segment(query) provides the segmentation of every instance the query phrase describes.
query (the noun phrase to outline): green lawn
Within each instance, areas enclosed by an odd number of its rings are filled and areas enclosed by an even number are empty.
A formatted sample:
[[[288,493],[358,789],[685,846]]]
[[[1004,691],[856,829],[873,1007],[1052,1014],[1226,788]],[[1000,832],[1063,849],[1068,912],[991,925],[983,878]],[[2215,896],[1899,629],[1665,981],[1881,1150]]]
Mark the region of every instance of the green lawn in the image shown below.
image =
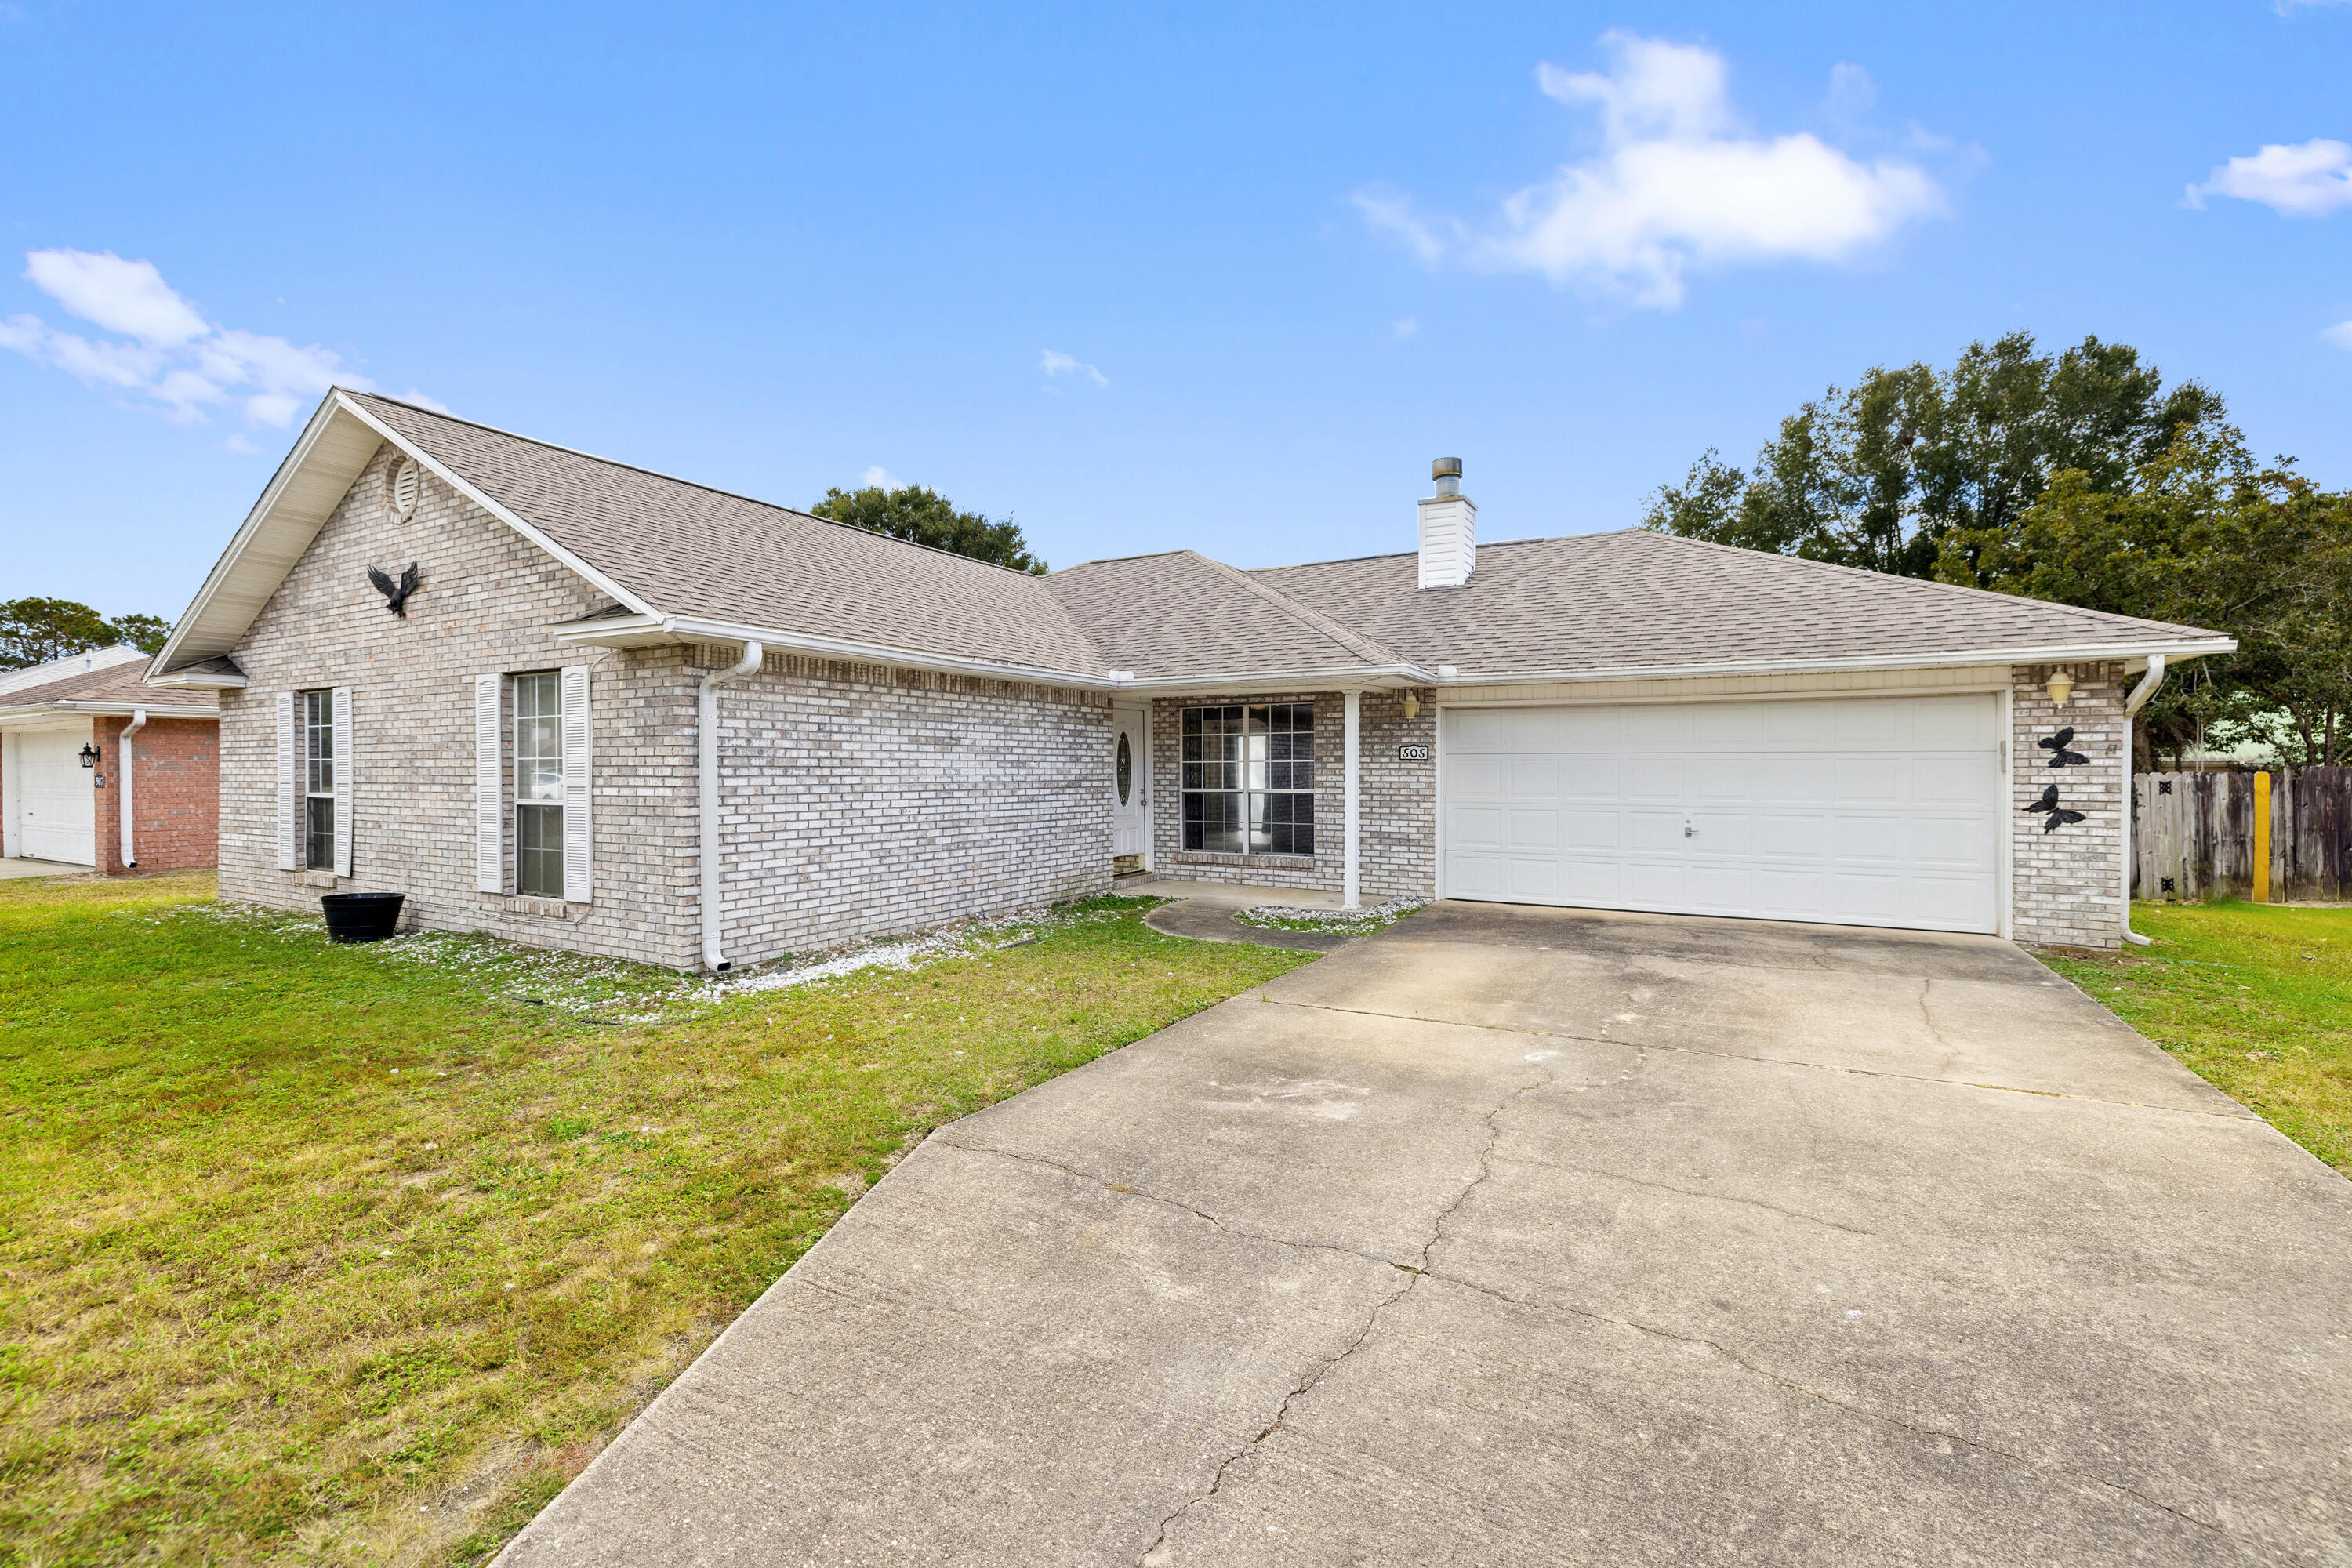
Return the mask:
[[[475,1563],[507,1537],[928,1129],[1036,1083],[1308,960],[1311,954],[1164,937],[1139,923],[1147,901],[1107,900],[1061,911],[1033,932],[994,931],[962,955],[719,1001],[664,973],[439,935],[362,947],[330,947],[313,921],[237,913],[213,903],[207,877],[106,883],[0,882],[0,1563]]]
[[[2044,962],[2080,984],[2153,1041],[2338,1170],[2352,1174],[2352,908],[2307,909],[2229,902],[2206,905],[2135,904],[2134,928],[2157,939],[2153,946],[2114,958],[2044,957]]]

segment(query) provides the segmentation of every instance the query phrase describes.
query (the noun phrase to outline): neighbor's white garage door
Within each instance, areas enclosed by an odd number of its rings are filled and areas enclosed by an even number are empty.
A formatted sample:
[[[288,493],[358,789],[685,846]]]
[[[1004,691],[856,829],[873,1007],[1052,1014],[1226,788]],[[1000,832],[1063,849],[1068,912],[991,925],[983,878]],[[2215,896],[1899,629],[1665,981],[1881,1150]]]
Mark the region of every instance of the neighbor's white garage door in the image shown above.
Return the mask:
[[[19,854],[25,857],[88,865],[95,862],[95,801],[92,772],[80,766],[79,751],[93,739],[91,726],[84,721],[72,727],[20,731],[8,737],[9,776],[0,784],[0,795],[14,796],[4,803],[14,818]]]
[[[1442,745],[1444,893],[1454,898],[1969,931],[1996,931],[2001,788],[1998,698],[1978,695],[1601,706],[1446,710]]]

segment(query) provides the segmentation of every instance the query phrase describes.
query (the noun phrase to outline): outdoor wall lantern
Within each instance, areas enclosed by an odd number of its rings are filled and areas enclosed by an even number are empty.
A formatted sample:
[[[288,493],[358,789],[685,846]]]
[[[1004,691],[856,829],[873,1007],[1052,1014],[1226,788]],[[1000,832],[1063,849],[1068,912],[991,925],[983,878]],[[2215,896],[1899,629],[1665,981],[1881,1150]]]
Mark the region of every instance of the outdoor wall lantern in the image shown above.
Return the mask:
[[[86,769],[93,769],[100,759],[101,753],[91,744],[86,743],[79,754],[80,765]]]
[[[2045,688],[2049,700],[2055,705],[2065,705],[2069,700],[2074,684],[2070,672],[2063,667],[2050,673],[2045,684]]]
[[[1421,705],[1417,691],[1407,689],[1403,699],[1403,708],[1404,715],[1408,721],[1417,719]]]

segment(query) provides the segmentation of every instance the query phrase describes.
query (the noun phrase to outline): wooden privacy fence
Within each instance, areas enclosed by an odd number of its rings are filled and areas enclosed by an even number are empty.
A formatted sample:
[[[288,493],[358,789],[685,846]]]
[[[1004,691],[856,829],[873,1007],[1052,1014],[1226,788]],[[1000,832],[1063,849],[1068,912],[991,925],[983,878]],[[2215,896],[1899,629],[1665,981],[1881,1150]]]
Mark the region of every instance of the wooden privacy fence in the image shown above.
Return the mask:
[[[2342,901],[2352,898],[2352,767],[2314,768],[2272,773],[2154,773],[2134,776],[2135,898],[2156,900],[2198,900],[2225,897],[2303,901]],[[2267,876],[2258,876],[2258,839],[2267,850]]]

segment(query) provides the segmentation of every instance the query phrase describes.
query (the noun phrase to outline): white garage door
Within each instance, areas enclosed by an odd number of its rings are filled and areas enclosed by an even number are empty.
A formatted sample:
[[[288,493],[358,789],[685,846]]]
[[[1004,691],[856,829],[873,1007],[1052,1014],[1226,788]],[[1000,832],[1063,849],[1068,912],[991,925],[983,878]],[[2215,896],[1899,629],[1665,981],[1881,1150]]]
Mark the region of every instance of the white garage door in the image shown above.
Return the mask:
[[[9,775],[0,785],[6,809],[16,817],[17,853],[25,857],[89,865],[95,862],[95,803],[92,773],[80,767],[79,751],[93,736],[87,723],[71,728],[21,731],[8,737]]]
[[[1453,898],[1969,931],[1996,931],[2001,788],[1998,698],[1979,695],[1446,710],[1443,740],[1444,891]]]

